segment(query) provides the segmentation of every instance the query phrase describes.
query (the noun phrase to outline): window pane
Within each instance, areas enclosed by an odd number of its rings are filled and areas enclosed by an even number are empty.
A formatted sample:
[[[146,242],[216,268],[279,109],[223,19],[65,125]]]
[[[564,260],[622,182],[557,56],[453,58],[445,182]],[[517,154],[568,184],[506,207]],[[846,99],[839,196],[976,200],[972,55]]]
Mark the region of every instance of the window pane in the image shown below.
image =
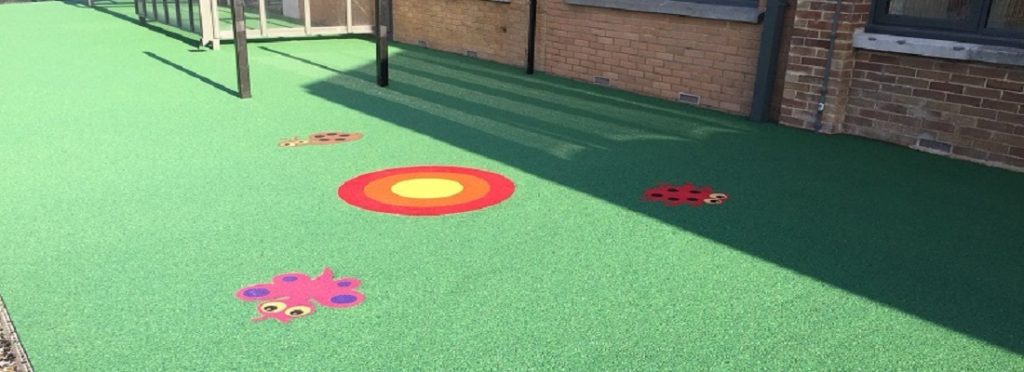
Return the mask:
[[[891,0],[889,7],[889,14],[915,17],[962,20],[969,16],[969,4],[970,0]],[[1014,0],[1016,3],[1020,0]]]
[[[1007,29],[1020,31],[1024,31],[1024,0],[993,0],[992,6],[989,17],[988,27],[992,28]]]
[[[304,27],[304,22],[302,18],[302,1],[294,0],[266,0],[265,4],[266,8],[267,24],[267,29],[278,28],[300,28]]]

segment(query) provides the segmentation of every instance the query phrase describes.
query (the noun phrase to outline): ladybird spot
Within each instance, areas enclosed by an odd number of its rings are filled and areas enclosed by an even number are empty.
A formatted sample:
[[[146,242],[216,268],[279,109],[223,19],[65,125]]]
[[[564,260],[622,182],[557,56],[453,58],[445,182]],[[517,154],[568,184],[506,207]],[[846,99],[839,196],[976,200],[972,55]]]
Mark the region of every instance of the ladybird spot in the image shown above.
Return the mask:
[[[667,190],[667,191],[672,192],[678,192],[678,189],[674,188],[670,188],[668,189]]]
[[[286,282],[290,282],[298,280],[298,278],[294,276],[287,276],[282,279],[282,280]]]
[[[680,199],[673,197],[668,198],[669,201],[677,201]]]
[[[693,194],[698,194],[702,191],[696,190],[691,190],[690,192]]]
[[[651,196],[654,197],[658,198],[663,197],[663,194],[657,193],[652,193]]]
[[[687,198],[688,201],[696,201],[699,199],[695,198],[690,197],[692,198]]]

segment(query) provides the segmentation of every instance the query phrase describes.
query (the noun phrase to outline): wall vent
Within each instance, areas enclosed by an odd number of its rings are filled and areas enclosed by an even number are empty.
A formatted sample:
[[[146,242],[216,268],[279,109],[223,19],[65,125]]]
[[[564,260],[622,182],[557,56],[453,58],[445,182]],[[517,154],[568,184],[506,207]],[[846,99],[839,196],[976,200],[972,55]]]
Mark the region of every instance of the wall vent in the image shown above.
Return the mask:
[[[417,43],[418,46],[423,47],[428,47],[428,43],[426,41],[422,40],[418,40]]]
[[[678,97],[679,102],[695,105],[699,105],[701,97],[697,95],[680,92]]]
[[[594,83],[595,84],[603,86],[610,86],[610,81],[608,78],[599,76],[595,76],[593,79]]]
[[[938,141],[928,138],[919,138],[916,148],[923,151],[940,154],[947,154],[951,153],[952,145],[948,143]]]
[[[465,54],[467,56],[473,58],[477,58],[478,56],[477,52],[473,50],[467,50]]]

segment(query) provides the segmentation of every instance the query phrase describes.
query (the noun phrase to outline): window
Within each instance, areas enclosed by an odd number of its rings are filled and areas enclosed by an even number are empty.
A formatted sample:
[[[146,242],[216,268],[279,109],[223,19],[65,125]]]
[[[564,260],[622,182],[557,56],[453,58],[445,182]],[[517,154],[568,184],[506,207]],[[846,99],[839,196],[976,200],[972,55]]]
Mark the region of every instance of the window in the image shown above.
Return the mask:
[[[875,0],[871,21],[867,28],[869,32],[893,34],[897,35],[1019,47],[1024,47],[1024,0]]]

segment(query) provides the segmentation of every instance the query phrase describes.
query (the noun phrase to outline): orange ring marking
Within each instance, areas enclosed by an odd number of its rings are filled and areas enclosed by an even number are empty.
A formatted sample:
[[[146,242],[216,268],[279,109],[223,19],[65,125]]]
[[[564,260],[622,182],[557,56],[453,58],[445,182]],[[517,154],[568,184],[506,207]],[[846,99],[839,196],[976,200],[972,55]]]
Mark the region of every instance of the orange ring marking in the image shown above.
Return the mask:
[[[363,192],[366,197],[384,204],[406,207],[421,207],[425,208],[458,205],[482,198],[490,192],[490,185],[484,180],[473,175],[450,172],[416,172],[392,175],[372,181],[364,187]],[[417,199],[404,197],[396,194],[391,190],[392,186],[402,181],[422,178],[434,178],[451,180],[460,183],[464,189],[459,193],[449,197],[432,199]]]

